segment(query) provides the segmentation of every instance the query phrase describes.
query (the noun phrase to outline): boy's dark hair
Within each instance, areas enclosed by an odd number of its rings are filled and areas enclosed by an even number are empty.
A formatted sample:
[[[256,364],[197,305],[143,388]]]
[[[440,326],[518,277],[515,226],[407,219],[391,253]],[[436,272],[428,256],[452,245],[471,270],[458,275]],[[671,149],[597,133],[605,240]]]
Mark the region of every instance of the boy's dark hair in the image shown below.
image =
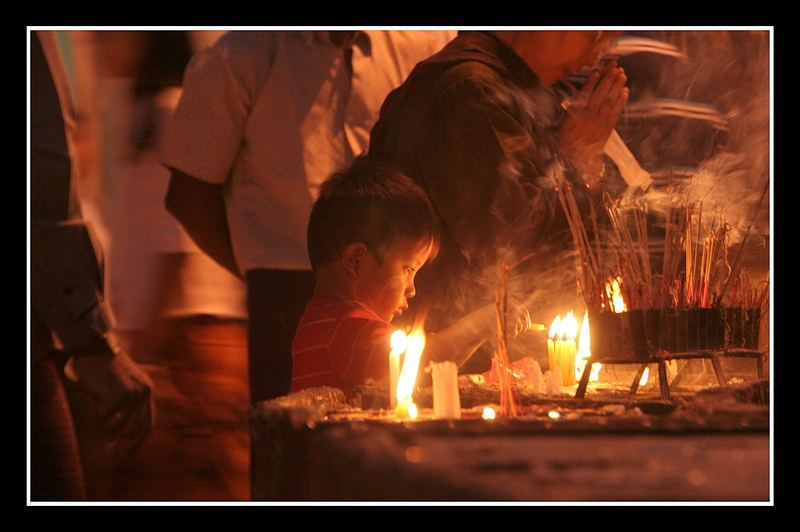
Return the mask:
[[[351,166],[332,175],[322,184],[319,196],[311,211],[307,234],[309,258],[314,269],[338,259],[347,245],[356,242],[364,243],[380,264],[385,250],[401,238],[409,238],[432,243],[434,251],[438,248],[439,237],[435,214],[426,193],[403,173],[383,163],[367,159],[362,156],[353,161]]]

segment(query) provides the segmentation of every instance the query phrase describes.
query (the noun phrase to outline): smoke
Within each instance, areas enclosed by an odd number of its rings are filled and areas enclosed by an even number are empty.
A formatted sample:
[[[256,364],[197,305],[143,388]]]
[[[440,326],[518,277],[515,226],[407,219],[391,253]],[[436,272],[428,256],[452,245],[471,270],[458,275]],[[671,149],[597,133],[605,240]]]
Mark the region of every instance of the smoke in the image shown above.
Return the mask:
[[[769,44],[766,32],[643,32],[646,36],[668,42],[686,54],[687,60],[649,54],[630,70],[632,98],[656,98],[696,102],[695,111],[713,108],[719,113],[694,113],[698,116],[714,116],[713,121],[684,116],[628,118],[620,122],[620,132],[646,170],[675,169],[692,177],[687,191],[692,199],[703,199],[705,213],[722,208],[737,237],[749,225],[769,170]],[[502,86],[493,97],[520,125],[521,131],[497,130],[497,138],[507,156],[497,163],[499,180],[493,198],[486,208],[498,230],[490,249],[469,249],[443,245],[439,261],[423,269],[418,277],[418,299],[421,307],[430,309],[428,328],[434,332],[481,305],[494,302],[503,266],[517,265],[509,272],[508,295],[527,305],[533,321],[548,325],[555,315],[585,307],[578,289],[576,275],[577,266],[573,242],[555,188],[565,180],[565,171],[558,162],[555,129],[560,119],[560,96],[545,86],[529,92]],[[510,341],[512,359],[530,353],[541,360],[545,335],[524,334]],[[663,212],[675,199],[673,192],[654,186],[646,198],[655,210]],[[753,232],[768,233],[768,197],[763,206]],[[581,212],[587,213],[587,188],[575,183],[574,192]],[[727,120],[727,130],[718,129],[720,116]],[[483,352],[491,352],[492,341]]]
[[[632,87],[633,108],[640,102],[658,98],[683,100],[698,108],[715,108],[719,114],[709,113],[705,120],[700,115],[640,120],[627,118],[624,124],[626,137],[634,140],[637,155],[648,170],[693,168],[691,179],[680,189],[690,201],[701,201],[705,212],[721,211],[730,225],[732,242],[740,241],[751,224],[750,238],[769,234],[769,195],[755,212],[769,178],[769,155],[770,151],[769,34],[765,31],[673,31],[668,32],[641,32],[644,36],[668,42],[684,52],[688,58],[683,62],[661,56],[648,56],[633,62],[628,77],[639,77]],[[663,192],[655,190],[648,198],[656,211],[669,203],[656,196]],[[718,116],[724,117],[728,129],[720,132]],[[650,76],[649,82],[640,78]]]
[[[769,219],[768,198],[765,198],[758,207],[766,181],[766,176],[760,183],[753,178],[753,165],[747,156],[735,153],[721,153],[702,165],[689,187],[689,198],[696,201],[701,201],[705,209],[710,206],[724,214],[724,219],[731,227],[730,235],[732,242],[741,242],[751,225],[749,239],[770,233]]]
[[[444,241],[437,261],[424,268],[417,277],[416,307],[430,309],[426,328],[431,331],[442,329],[478,307],[494,303],[504,266],[509,266],[507,297],[526,306],[534,323],[549,323],[556,314],[583,306],[582,299],[578,293],[575,275],[575,254],[571,238],[555,189],[564,179],[564,170],[555,156],[557,147],[555,130],[558,120],[560,98],[553,90],[541,87],[529,92],[509,86],[500,88],[491,96],[511,120],[497,124],[496,133],[502,154],[495,162],[496,185],[485,207],[491,227],[491,238],[485,246],[483,240],[458,244]],[[532,355],[537,358],[546,359],[546,332],[524,333],[508,339],[511,359]],[[495,342],[493,336],[461,371],[487,370]]]

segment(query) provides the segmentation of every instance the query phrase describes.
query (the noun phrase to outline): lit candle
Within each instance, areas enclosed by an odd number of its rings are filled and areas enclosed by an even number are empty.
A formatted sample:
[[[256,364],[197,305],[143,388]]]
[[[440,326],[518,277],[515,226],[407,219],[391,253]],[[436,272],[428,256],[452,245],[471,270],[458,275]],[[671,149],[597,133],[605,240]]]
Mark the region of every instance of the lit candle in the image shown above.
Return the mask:
[[[561,338],[558,342],[560,345],[558,361],[558,365],[561,370],[561,380],[562,386],[569,386],[575,384],[575,361],[577,348],[575,339],[577,335],[578,329],[577,321],[572,311],[570,311],[562,323],[562,331]]]
[[[574,372],[576,352],[576,344],[574,339],[567,338],[561,342],[561,356],[559,365],[561,372],[562,382],[562,386],[569,386],[575,384]]]
[[[556,316],[549,330],[547,342],[548,360],[548,369],[553,371],[556,366],[556,357],[555,353],[556,343],[556,337],[560,328],[560,316]]]
[[[394,409],[397,404],[397,384],[400,372],[400,356],[406,349],[408,345],[408,337],[402,330],[397,330],[391,335],[390,342],[389,367],[389,380],[390,408]]]

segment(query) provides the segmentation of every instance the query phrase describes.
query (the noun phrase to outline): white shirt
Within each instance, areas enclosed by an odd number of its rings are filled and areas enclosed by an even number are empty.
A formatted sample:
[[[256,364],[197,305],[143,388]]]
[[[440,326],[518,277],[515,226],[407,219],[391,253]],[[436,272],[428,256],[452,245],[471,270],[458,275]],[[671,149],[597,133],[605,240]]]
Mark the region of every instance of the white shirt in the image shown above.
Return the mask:
[[[352,79],[348,74],[342,49],[326,41],[327,32],[230,32],[209,49],[193,58],[185,74],[183,95],[167,131],[162,163],[211,184],[223,184],[228,221],[235,258],[242,273],[254,268],[310,270],[306,242],[306,231],[310,210],[323,180],[367,149],[370,132],[386,94],[401,84],[416,64],[437,52],[455,36],[455,32],[432,31],[359,31],[352,47]]]

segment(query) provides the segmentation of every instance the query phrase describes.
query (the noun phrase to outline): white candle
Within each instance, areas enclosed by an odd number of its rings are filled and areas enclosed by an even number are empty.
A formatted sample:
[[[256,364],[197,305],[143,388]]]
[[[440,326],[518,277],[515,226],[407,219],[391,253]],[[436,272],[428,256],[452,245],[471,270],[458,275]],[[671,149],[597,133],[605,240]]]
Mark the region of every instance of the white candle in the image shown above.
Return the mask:
[[[543,388],[542,381],[542,376],[543,376],[540,365],[535,360],[533,363],[533,369],[531,373],[530,379],[532,384],[533,392],[537,394],[542,393]]]
[[[450,361],[436,363],[431,363],[433,386],[433,396],[434,418],[439,419],[461,419],[460,399],[458,384],[458,367],[454,362]]]

